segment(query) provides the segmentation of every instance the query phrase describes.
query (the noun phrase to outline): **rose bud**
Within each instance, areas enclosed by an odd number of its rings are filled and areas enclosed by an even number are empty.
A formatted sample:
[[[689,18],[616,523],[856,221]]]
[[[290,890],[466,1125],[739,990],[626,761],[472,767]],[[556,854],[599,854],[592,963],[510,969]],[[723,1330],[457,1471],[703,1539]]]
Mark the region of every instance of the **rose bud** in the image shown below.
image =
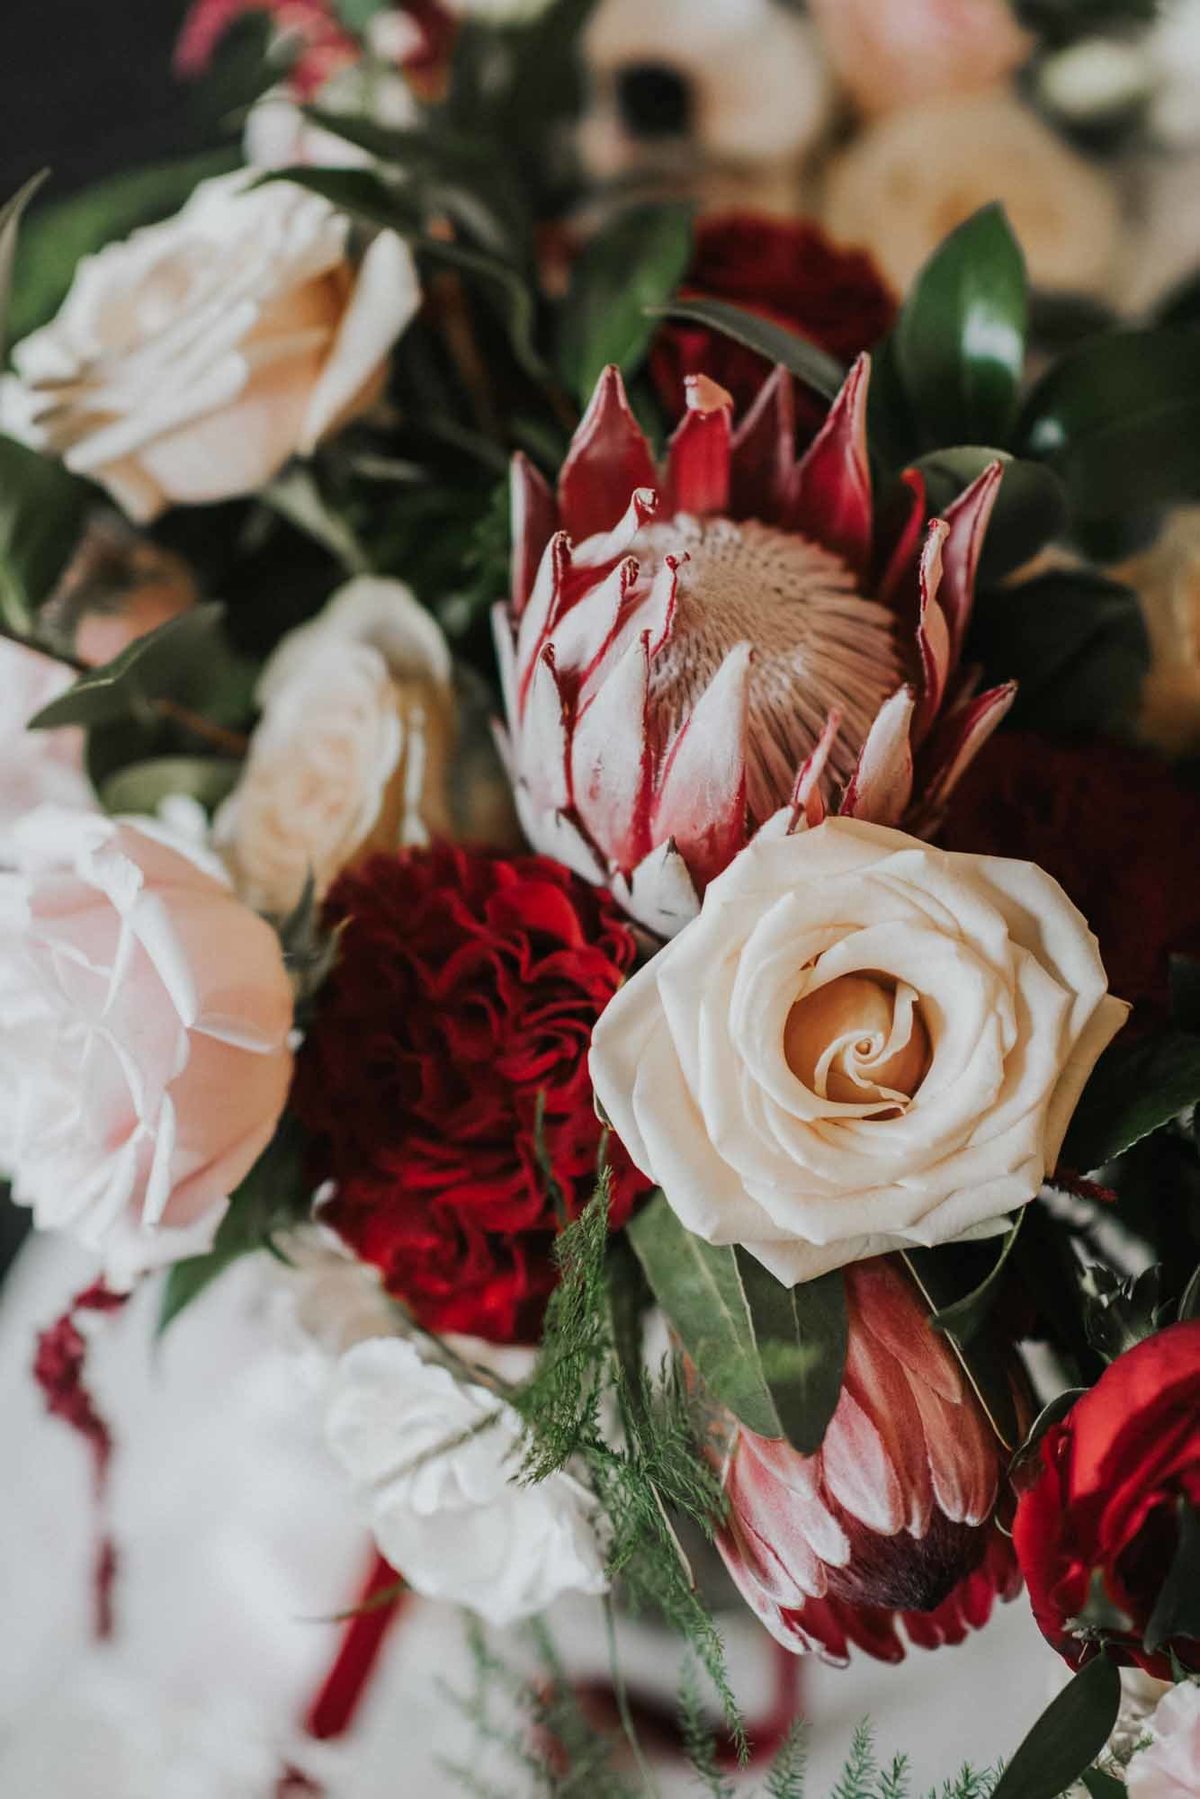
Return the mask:
[[[1122,1354],[1041,1441],[1037,1472],[1021,1494],[1014,1526],[1014,1540],[1036,1620],[1050,1643],[1073,1667],[1082,1664],[1099,1636],[1117,1658],[1164,1680],[1172,1677],[1172,1654],[1185,1668],[1200,1672],[1200,1643],[1194,1635],[1148,1632],[1164,1588],[1185,1583],[1187,1575],[1172,1572],[1188,1507],[1200,1508],[1200,1319],[1166,1328]]]
[[[730,1514],[717,1540],[721,1555],[741,1594],[778,1642],[796,1652],[815,1651],[831,1662],[846,1662],[851,1643],[883,1661],[898,1662],[906,1654],[901,1622],[910,1641],[927,1648],[958,1642],[987,1621],[995,1598],[1011,1599],[1021,1586],[1011,1548],[994,1521],[1005,1454],[947,1341],[929,1328],[922,1298],[898,1265],[880,1257],[846,1269],[849,1346],[841,1395],[820,1450],[810,1456],[733,1424],[723,1471]]]

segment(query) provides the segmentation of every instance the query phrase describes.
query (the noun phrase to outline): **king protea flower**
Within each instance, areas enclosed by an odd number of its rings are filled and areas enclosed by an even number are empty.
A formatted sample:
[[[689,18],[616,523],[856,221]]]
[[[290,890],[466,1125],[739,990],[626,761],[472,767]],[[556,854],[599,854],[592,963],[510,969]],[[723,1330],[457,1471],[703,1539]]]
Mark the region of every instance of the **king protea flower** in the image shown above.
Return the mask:
[[[911,1642],[930,1648],[957,1642],[987,1621],[995,1599],[1015,1597],[1021,1582],[1011,1545],[994,1520],[1002,1473],[1001,1446],[945,1339],[932,1332],[921,1299],[906,1275],[888,1259],[873,1259],[845,1269],[850,1342],[842,1391],[820,1451],[806,1458],[785,1441],[766,1440],[725,1419],[724,1482],[729,1510],[717,1546],[743,1597],[777,1640],[795,1652],[815,1651],[832,1661],[845,1661],[850,1643],[887,1662],[905,1655],[900,1623]]]
[[[701,894],[763,822],[790,800],[814,824],[828,809],[920,831],[935,822],[957,778],[1012,702],[1011,686],[973,697],[973,677],[959,672],[979,553],[1003,470],[995,463],[940,517],[925,523],[925,488],[918,472],[905,474],[905,516],[889,531],[876,528],[866,441],[868,359],[855,365],[816,438],[797,465],[792,377],[777,369],[736,431],[729,394],[702,375],[688,377],[688,407],[660,475],[615,367],[604,372],[561,471],[555,496],[524,457],[514,460],[514,563],[511,607],[496,610],[511,767],[522,824],[533,845],[614,892],[633,917],[662,936],[672,935],[697,912]]]

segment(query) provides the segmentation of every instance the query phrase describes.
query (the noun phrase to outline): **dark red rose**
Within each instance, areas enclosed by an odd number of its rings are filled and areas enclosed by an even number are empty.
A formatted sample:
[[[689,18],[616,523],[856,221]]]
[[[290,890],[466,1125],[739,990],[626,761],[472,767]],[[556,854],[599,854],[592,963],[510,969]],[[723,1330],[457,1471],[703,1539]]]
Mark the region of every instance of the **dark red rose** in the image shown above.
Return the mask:
[[[1200,1320],[1171,1326],[1121,1355],[1041,1442],[1036,1472],[1021,1494],[1014,1526],[1014,1541],[1037,1622],[1049,1642],[1074,1667],[1086,1659],[1091,1640],[1077,1620],[1092,1619],[1121,1660],[1162,1678],[1171,1679],[1170,1647],[1185,1667],[1200,1673],[1200,1639],[1178,1636],[1151,1654],[1142,1643],[1178,1546],[1181,1506],[1200,1507]]]
[[[884,335],[894,320],[897,304],[868,253],[840,248],[813,224],[746,214],[734,214],[700,222],[692,265],[682,287],[683,294],[724,300],[801,334],[847,365]],[[732,394],[737,417],[749,410],[760,391],[767,368],[763,358],[724,335],[701,326],[673,320],[660,329],[650,351],[650,370],[661,400],[671,419],[679,415],[685,375],[705,373]],[[825,408],[809,391],[797,387],[806,423],[817,425]]]
[[[1112,992],[1134,1004],[1133,1028],[1145,1028],[1165,1021],[1168,1007],[1169,954],[1200,952],[1200,797],[1180,786],[1167,763],[1153,753],[1101,739],[1064,743],[1021,732],[1002,732],[993,737],[956,788],[940,838],[946,848],[1034,861],[1057,880],[1084,915],[1097,936]]]
[[[586,1065],[592,1027],[635,959],[635,938],[608,897],[548,858],[507,858],[439,845],[428,851],[376,857],[339,879],[327,901],[327,921],[342,930],[339,955],[298,1062],[293,1105],[313,1139],[313,1175],[335,1187],[321,1214],[429,1329],[470,1332],[496,1342],[533,1339],[554,1280],[553,1243],[562,1213],[575,1217],[595,1189],[602,1135]],[[644,1184],[614,1138],[608,1138],[613,1222],[623,1224]]]

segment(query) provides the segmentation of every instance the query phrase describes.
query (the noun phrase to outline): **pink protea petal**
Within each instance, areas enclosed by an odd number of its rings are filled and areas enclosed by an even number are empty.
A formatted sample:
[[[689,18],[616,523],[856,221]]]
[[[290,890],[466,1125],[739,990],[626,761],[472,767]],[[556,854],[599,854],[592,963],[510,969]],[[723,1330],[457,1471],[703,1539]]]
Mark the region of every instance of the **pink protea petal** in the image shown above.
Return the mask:
[[[652,489],[643,487],[635,490],[624,513],[612,530],[594,535],[573,547],[572,569],[588,578],[589,583],[628,553],[641,529],[655,514],[658,508],[658,494]]]
[[[951,668],[955,667],[960,659],[970,619],[979,564],[985,538],[1004,475],[1004,464],[998,460],[990,464],[944,513],[948,531],[943,548],[943,577],[939,599],[949,625]]]
[[[840,1507],[870,1531],[883,1536],[895,1536],[906,1523],[906,1509],[897,1470],[890,1458],[881,1435],[872,1418],[845,1387],[820,1449],[827,1491]]]
[[[990,1516],[996,1494],[998,1464],[987,1424],[975,1407],[949,1403],[923,1382],[914,1379],[909,1382],[923,1425],[930,1475],[938,1509],[952,1522],[979,1525]]]
[[[951,640],[950,627],[940,603],[943,563],[943,548],[948,532],[947,524],[935,519],[929,526],[922,551],[919,573],[920,606],[917,635],[921,677],[914,733],[917,743],[921,741],[940,710],[951,668]]]
[[[735,433],[732,442],[730,512],[736,518],[754,516],[768,523],[778,522],[786,510],[794,476],[796,421],[795,391],[792,374],[780,365],[774,370]]]
[[[919,470],[907,469],[900,476],[902,493],[897,503],[899,523],[892,522],[890,547],[884,561],[878,584],[878,597],[897,612],[902,621],[915,623],[918,600],[917,592],[918,572],[927,501],[925,479]]]
[[[645,716],[649,676],[649,634],[643,634],[608,672],[575,725],[570,754],[572,797],[576,816],[594,840],[604,845],[610,859],[626,870],[632,870],[650,848],[649,800],[651,761]]]
[[[558,532],[551,538],[542,557],[528,602],[518,625],[516,643],[519,705],[523,710],[535,671],[547,641],[552,622],[559,608],[571,562],[571,545],[566,533]]]
[[[562,810],[569,804],[570,792],[568,772],[568,736],[565,707],[554,665],[553,653],[548,647],[537,660],[527,694],[521,735],[519,771],[530,792],[540,805],[554,811]]]
[[[732,649],[697,705],[679,730],[665,760],[654,811],[653,830],[655,840],[673,840],[695,879],[703,885],[723,869],[746,841],[746,785],[745,740],[751,654],[750,646],[743,644]]]
[[[840,555],[861,580],[866,578],[869,569],[873,531],[873,506],[867,442],[867,403],[871,360],[864,354],[855,362],[821,430],[796,470],[796,485],[788,522],[791,528]]]
[[[1011,682],[987,691],[942,720],[924,748],[921,761],[926,772],[921,817],[936,821],[962,775],[1009,711],[1016,697],[1017,683]]]
[[[613,529],[625,511],[634,489],[657,487],[656,472],[647,442],[630,408],[619,369],[612,364],[603,372],[563,465],[558,482],[559,515],[563,526],[576,541]]]
[[[913,785],[913,761],[911,735],[916,699],[911,687],[898,690],[882,707],[872,726],[839,809],[843,815],[865,819],[878,824],[895,825],[902,820],[911,800]]]
[[[732,399],[726,390],[702,375],[687,377],[687,410],[669,445],[666,486],[669,509],[701,517],[728,511],[730,496],[732,420]]]
[[[818,742],[799,772],[790,802],[792,815],[790,828],[792,832],[798,829],[802,820],[807,828],[816,828],[826,817],[826,808],[820,788],[831,751],[841,725],[841,710],[833,709],[829,714]]]
[[[530,597],[543,555],[557,524],[557,514],[553,494],[539,470],[519,451],[513,458],[510,473],[512,537],[512,600],[514,615],[519,619]]]
[[[572,674],[583,677],[603,659],[612,645],[631,595],[640,577],[639,565],[633,557],[626,557],[589,591],[587,603],[568,608],[554,625],[550,634],[560,680]]]

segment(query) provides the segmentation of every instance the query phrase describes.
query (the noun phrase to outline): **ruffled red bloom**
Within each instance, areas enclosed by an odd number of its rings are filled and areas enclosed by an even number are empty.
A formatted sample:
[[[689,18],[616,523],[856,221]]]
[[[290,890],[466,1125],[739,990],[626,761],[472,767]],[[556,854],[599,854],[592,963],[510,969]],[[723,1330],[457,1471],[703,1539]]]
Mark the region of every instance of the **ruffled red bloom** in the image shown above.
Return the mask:
[[[470,1332],[496,1342],[533,1339],[555,1277],[553,1245],[561,1214],[575,1217],[594,1191],[603,1133],[594,1106],[586,1059],[593,1025],[634,961],[636,942],[610,899],[547,858],[503,858],[439,845],[428,851],[376,857],[342,876],[328,897],[326,920],[342,930],[339,957],[298,1062],[293,1104],[313,1139],[313,1176],[335,1187],[321,1214],[429,1329]],[[623,1224],[646,1184],[611,1137],[612,1223]]]
[[[693,260],[681,290],[683,296],[723,300],[800,334],[847,365],[879,341],[894,322],[897,303],[871,258],[865,251],[842,249],[814,224],[739,213],[702,221],[698,227]],[[657,333],[650,354],[650,370],[662,403],[671,418],[679,417],[685,376],[706,373],[732,395],[738,414],[748,411],[757,397],[767,371],[763,358],[724,335],[692,322],[670,321]],[[815,430],[824,413],[815,398],[797,385],[802,425]]]
[[[1011,1547],[994,1520],[1002,1485],[1002,1451],[946,1340],[933,1334],[917,1290],[892,1261],[876,1258],[845,1269],[849,1325],[847,1364],[841,1396],[820,1450],[813,1457],[735,1426],[723,1473],[730,1512],[717,1545],[741,1594],[777,1640],[794,1651],[816,1651],[830,1661],[845,1662],[851,1644],[888,1663],[904,1659],[905,1639],[927,1649],[958,1642],[988,1620],[995,1598],[1013,1598],[1021,1585]]]
[[[1167,763],[1153,753],[1102,739],[1068,743],[1012,731],[994,737],[956,789],[939,839],[950,849],[1033,861],[1058,881],[1089,922],[1097,937],[1112,991],[1134,1004],[1133,1028],[1153,1027],[1167,1019],[1169,957],[1173,953],[1200,955],[1200,885],[1196,845],[1200,842],[1200,797],[1181,786]]]
[[[1014,1541],[1038,1625],[1057,1652],[1076,1668],[1091,1655],[1097,1629],[1118,1659],[1166,1680],[1172,1677],[1170,1649],[1187,1669],[1200,1673],[1200,1638],[1180,1633],[1150,1652],[1143,1641],[1178,1547],[1182,1506],[1200,1507],[1200,1320],[1171,1326],[1121,1355],[1042,1440],[1037,1474],[1021,1495],[1014,1525]]]

